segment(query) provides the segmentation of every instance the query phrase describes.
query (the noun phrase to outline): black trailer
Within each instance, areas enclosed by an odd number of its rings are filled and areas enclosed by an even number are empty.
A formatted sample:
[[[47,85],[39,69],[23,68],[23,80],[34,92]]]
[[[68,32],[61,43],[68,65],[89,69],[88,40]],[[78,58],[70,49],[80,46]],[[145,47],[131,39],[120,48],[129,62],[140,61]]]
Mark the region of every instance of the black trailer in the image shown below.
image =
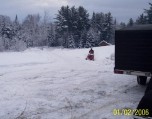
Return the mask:
[[[144,85],[146,84],[147,77],[151,77],[152,75],[152,25],[148,25],[136,25],[131,27],[127,27],[123,29],[117,30],[115,32],[115,65],[114,72],[120,74],[126,74],[133,75],[137,75],[137,80],[139,84]]]

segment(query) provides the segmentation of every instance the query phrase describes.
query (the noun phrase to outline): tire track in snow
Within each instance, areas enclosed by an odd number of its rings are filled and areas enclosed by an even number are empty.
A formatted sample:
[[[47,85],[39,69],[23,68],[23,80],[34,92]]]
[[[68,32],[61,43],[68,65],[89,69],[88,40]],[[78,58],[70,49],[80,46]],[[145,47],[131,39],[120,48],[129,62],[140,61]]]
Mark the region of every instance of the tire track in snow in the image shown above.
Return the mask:
[[[102,113],[102,111],[108,110],[106,109],[110,107],[111,106],[115,106],[113,105],[117,104],[121,105],[127,102],[131,102],[130,99],[116,100],[118,99],[111,101],[106,103],[106,104],[98,106],[97,108],[92,109],[89,111],[75,118],[76,119],[81,119],[89,115],[90,115],[95,112],[100,110],[100,116]],[[119,106],[119,108],[120,108],[120,107]],[[112,112],[111,111],[111,113],[112,113]]]

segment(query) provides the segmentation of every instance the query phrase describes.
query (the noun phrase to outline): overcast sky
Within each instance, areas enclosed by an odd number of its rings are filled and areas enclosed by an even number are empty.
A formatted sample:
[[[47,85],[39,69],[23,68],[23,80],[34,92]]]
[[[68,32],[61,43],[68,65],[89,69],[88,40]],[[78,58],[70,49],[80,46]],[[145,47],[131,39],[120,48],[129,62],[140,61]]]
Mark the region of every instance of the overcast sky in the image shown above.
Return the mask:
[[[129,18],[133,18],[134,19],[138,17],[143,11],[144,8],[149,8],[149,7],[148,3],[151,2],[152,4],[152,0],[0,0],[0,15],[7,15],[14,19],[16,14],[17,14],[20,20],[23,20],[26,16],[28,14],[34,14],[38,13],[41,15],[43,15],[44,11],[48,11],[48,12],[53,19],[55,16],[55,15],[60,8],[60,7],[64,5],[75,6],[84,6],[89,12],[91,16],[92,14],[92,12],[102,12],[106,13],[110,11],[112,14],[118,21],[127,22]]]

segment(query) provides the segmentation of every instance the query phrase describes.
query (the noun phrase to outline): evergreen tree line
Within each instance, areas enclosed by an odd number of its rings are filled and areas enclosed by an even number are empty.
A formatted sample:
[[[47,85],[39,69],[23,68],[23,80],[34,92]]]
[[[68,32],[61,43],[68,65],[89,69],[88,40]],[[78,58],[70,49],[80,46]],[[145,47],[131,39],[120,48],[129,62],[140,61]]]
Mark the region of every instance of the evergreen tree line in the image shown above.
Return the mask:
[[[13,22],[8,16],[0,15],[0,51],[10,50],[14,50],[18,51],[23,50],[30,47],[47,46],[62,46],[66,48],[85,48],[96,46],[100,43],[100,41],[104,40],[108,42],[113,43],[114,26],[113,22],[113,18],[110,12],[105,14],[101,12],[102,13],[94,13],[90,18],[88,12],[85,8],[81,6],[77,8],[73,7],[66,6],[62,6],[55,18],[54,22],[49,22],[49,20],[47,15],[46,13],[42,19],[39,14],[31,15],[27,15],[25,19],[24,19],[22,23],[19,22],[17,14]]]
[[[57,37],[63,39],[63,43],[62,45],[67,48],[78,48],[76,47],[82,48],[87,47],[85,48],[97,46],[103,40],[107,41],[108,42],[113,43],[114,35],[114,23],[113,18],[110,12],[105,14],[101,12],[102,13],[93,13],[92,17],[90,20],[88,11],[81,6],[77,8],[74,7],[74,6],[70,8],[69,6],[63,6],[59,11],[56,18],[56,27]]]
[[[129,20],[127,24],[126,24],[122,22],[120,25],[123,27],[137,25],[148,24],[152,24],[152,3],[149,3],[150,6],[149,9],[144,9],[144,12],[139,16],[138,17],[136,20],[133,20],[131,17]]]
[[[17,14],[15,18],[13,21],[8,16],[0,15],[0,51],[11,50],[20,51],[30,47],[48,46],[52,47],[57,46],[62,46],[66,48],[86,48],[91,47],[98,46],[101,41],[104,40],[110,43],[114,44],[114,31],[118,26],[120,27],[131,26],[135,24],[151,24],[152,22],[152,4],[150,3],[149,2],[150,7],[149,9],[145,9],[143,14],[141,14],[135,22],[134,22],[132,18],[129,20],[128,24],[123,23],[117,24],[116,20],[113,19],[113,17],[110,12],[108,13],[93,13],[90,17],[88,12],[85,8],[81,6],[77,8],[76,7],[62,6],[58,12],[55,18],[54,22],[50,22],[50,21],[47,14],[46,14],[42,17],[41,18],[39,14],[31,15],[27,15],[21,24],[18,19],[18,18]]]

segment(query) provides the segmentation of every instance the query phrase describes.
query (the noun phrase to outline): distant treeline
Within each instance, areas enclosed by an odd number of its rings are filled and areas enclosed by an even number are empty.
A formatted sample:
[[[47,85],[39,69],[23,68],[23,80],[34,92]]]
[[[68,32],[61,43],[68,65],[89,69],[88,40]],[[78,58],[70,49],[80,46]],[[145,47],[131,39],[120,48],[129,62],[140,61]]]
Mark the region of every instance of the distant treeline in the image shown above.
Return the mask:
[[[95,13],[95,12],[90,16],[88,12],[85,8],[81,6],[77,8],[76,7],[62,6],[58,12],[58,13],[55,18],[55,22],[49,22],[48,14],[45,14],[42,19],[39,14],[31,15],[27,15],[25,19],[24,19],[22,23],[19,22],[18,17],[16,14],[15,20],[12,21],[9,16],[0,15],[0,51],[11,50],[19,51],[30,47],[47,46],[53,47],[58,46],[62,46],[66,48],[85,48],[97,46],[103,40],[107,41],[109,43],[114,44],[114,33],[115,29],[117,29],[122,28],[127,26],[131,26],[135,24],[152,24],[152,4],[150,3],[149,2],[150,7],[149,9],[145,9],[143,14],[142,14],[138,17],[136,21],[135,21],[131,18],[127,24],[126,24],[122,22],[119,24],[117,23],[116,18],[115,20],[110,12],[106,13]]]

